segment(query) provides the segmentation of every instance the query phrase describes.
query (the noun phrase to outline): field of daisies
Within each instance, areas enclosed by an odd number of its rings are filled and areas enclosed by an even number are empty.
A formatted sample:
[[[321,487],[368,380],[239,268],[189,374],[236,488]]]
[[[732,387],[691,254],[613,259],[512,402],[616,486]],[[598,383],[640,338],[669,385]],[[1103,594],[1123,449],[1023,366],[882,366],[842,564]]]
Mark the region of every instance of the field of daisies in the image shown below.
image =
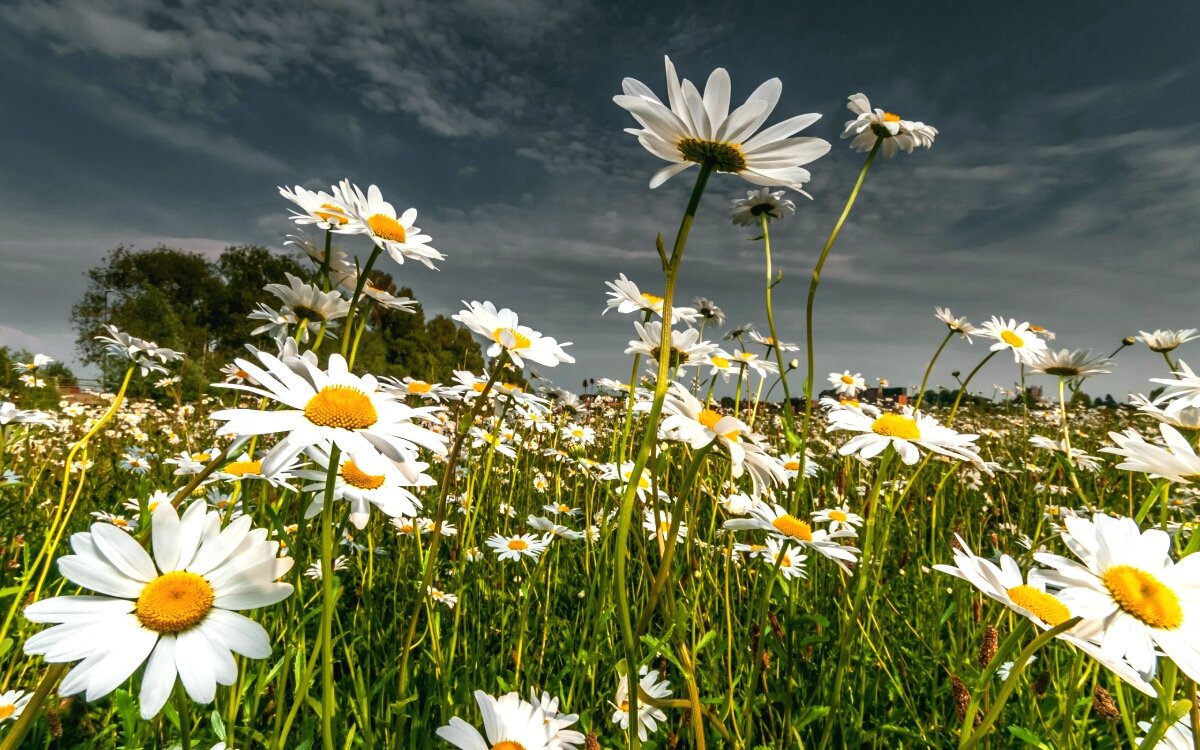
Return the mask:
[[[536,330],[487,300],[466,301],[454,319],[484,342],[487,367],[446,381],[377,377],[355,365],[359,340],[376,310],[406,316],[413,305],[366,283],[373,268],[454,265],[415,224],[418,212],[344,180],[326,192],[282,188],[317,280],[281,279],[266,289],[279,301],[209,393],[191,404],[126,397],[131,382],[171,378],[183,355],[111,326],[100,338],[124,373],[119,390],[38,410],[25,403],[49,357],[19,364],[22,387],[0,395],[0,748],[175,748],[556,750],[610,748],[1195,748],[1200,668],[1200,557],[1193,510],[1200,467],[1200,377],[1182,360],[1195,329],[1142,332],[1109,353],[1053,348],[1054,334],[1008,310],[979,325],[940,307],[930,319],[926,378],[915,394],[870,387],[859,372],[813,372],[812,318],[823,267],[879,159],[915,160],[938,132],[851,95],[843,137],[864,159],[807,285],[807,321],[777,321],[806,340],[781,340],[772,306],[771,226],[791,216],[827,141],[799,136],[818,114],[771,120],[782,83],[769,79],[733,109],[727,71],[713,70],[701,90],[666,61],[665,92],[629,78],[613,101],[634,119],[628,132],[665,165],[649,183],[695,179],[678,227],[658,237],[661,272],[621,273],[596,293],[597,317],[630,333],[621,366],[629,381],[602,380],[585,395],[535,383],[571,358],[570,331]],[[714,302],[675,298],[692,227],[731,220],[747,229],[763,249],[763,318],[758,328],[730,328]],[[1162,372],[1128,403],[1103,409],[1074,398],[1086,378],[1104,377],[1125,347],[1161,358]],[[975,374],[993,358],[1051,388],[964,400]],[[946,347],[975,352],[979,363],[947,398],[923,398]],[[739,177],[755,186],[725,215],[696,215],[705,188]]]

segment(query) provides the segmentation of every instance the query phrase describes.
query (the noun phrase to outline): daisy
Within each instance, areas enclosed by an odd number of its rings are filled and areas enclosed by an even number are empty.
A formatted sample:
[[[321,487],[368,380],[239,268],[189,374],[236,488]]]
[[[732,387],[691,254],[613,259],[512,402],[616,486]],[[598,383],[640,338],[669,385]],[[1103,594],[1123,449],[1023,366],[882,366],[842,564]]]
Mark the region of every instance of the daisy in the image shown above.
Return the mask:
[[[778,372],[778,366],[773,362],[759,358],[758,355],[743,350],[739,350],[730,355],[730,360],[733,364],[746,367],[752,370],[761,377],[766,377],[771,374]],[[751,335],[755,334],[752,330]]]
[[[573,517],[580,515],[581,511],[579,508],[575,508],[566,503],[560,503],[556,504],[546,504],[542,509],[554,515],[563,514]]]
[[[218,470],[214,472],[205,480],[204,485],[219,482],[239,482],[249,479],[263,479],[276,488],[285,489],[293,489],[288,483],[293,477],[294,470],[299,466],[299,462],[294,457],[269,473],[263,469],[263,460],[252,459],[248,452],[242,452],[237,458],[227,463]]]
[[[434,383],[406,376],[401,380],[385,377],[380,378],[381,386],[387,390],[394,391],[397,395],[412,396],[437,403],[447,400],[452,400],[456,395],[450,387],[444,386],[440,383]]]
[[[656,731],[658,722],[665,722],[667,717],[662,710],[648,704],[643,700],[638,700],[637,730],[639,739],[644,743],[650,734]],[[615,710],[611,718],[611,722],[619,725],[623,731],[628,731],[630,723],[629,706],[629,684],[628,675],[622,675],[619,679],[614,700],[611,704]],[[640,670],[639,690],[654,699],[662,699],[671,696],[670,683],[666,680],[659,681],[657,672],[649,671],[648,665],[643,665]]]
[[[1193,750],[1195,746],[1190,714],[1184,714],[1179,721],[1167,729],[1161,740],[1149,750]],[[1152,726],[1151,722],[1139,721],[1138,726],[1143,733],[1149,732]],[[1141,748],[1145,735],[1136,738],[1137,746]]]
[[[729,376],[738,374],[740,368],[734,367],[730,354],[721,349],[717,349],[707,355],[702,365],[706,365],[711,367],[709,374],[711,376],[721,375],[722,382],[728,382]]]
[[[806,578],[807,574],[804,566],[807,556],[797,552],[795,546],[769,536],[765,541],[765,548],[758,553],[759,557],[772,567],[778,564],[780,573],[786,581],[798,578]]]
[[[955,565],[936,564],[933,568],[966,581],[990,598],[1028,619],[1038,628],[1044,630],[1058,626],[1079,614],[1068,602],[1046,590],[1047,571],[1035,570],[1025,576],[1013,558],[1002,554],[999,566],[986,559],[976,557],[964,541],[956,534],[957,545],[954,550]],[[1108,668],[1129,684],[1150,697],[1156,695],[1154,688],[1119,654],[1110,654],[1090,643],[1085,637],[1084,623],[1080,622],[1072,629],[1056,637],[1075,646]]]
[[[372,375],[358,377],[349,372],[344,358],[337,354],[329,356],[328,370],[321,370],[308,358],[287,356],[282,360],[268,353],[253,350],[263,367],[238,358],[236,364],[251,375],[261,386],[216,384],[221,387],[243,390],[281,403],[290,408],[274,411],[260,411],[256,409],[226,409],[213,412],[209,418],[225,422],[217,434],[255,435],[282,432],[287,433],[262,461],[263,474],[273,475],[278,468],[286,465],[307,446],[332,444],[353,455],[377,450],[397,462],[412,460],[419,445],[439,454],[446,451],[447,438],[415,424],[412,420],[435,421],[436,407],[409,408],[381,390]]]
[[[349,521],[358,529],[363,529],[368,523],[371,505],[388,517],[415,517],[423,504],[409,488],[434,486],[437,482],[425,472],[429,465],[415,460],[397,464],[373,451],[341,454],[333,490],[334,499],[350,503]],[[312,492],[312,499],[305,512],[305,518],[311,518],[320,513],[323,507],[330,457],[321,447],[312,446],[305,451],[320,470],[298,470],[295,475],[313,481],[301,489],[305,492]]]
[[[822,530],[814,531],[809,523],[788,513],[782,506],[772,503],[759,502],[749,509],[748,517],[725,520],[724,528],[732,530],[761,530],[779,538],[813,550],[835,561],[844,569],[848,570],[847,565],[856,563],[858,549],[840,544],[837,539],[857,536],[853,530],[846,528],[833,532]]]
[[[454,609],[458,602],[458,596],[440,590],[435,587],[431,586],[427,588],[427,592],[433,600],[442,604],[449,609]]]
[[[842,528],[854,529],[862,525],[864,519],[859,515],[849,511],[849,506],[844,504],[837,508],[825,509],[813,512],[812,517],[814,521],[829,524],[828,528],[830,532],[836,532]]]
[[[417,215],[416,208],[409,208],[399,215],[392,204],[384,200],[378,187],[372,184],[365,195],[358,186],[351,184],[349,180],[343,180],[335,189],[335,199],[348,209],[351,221],[334,229],[341,233],[367,234],[378,248],[387,251],[392,260],[401,265],[406,258],[420,262],[431,269],[436,270],[433,261],[445,260],[445,256],[429,245],[433,238],[420,233],[420,229],[414,225]]]
[[[747,191],[747,198],[740,198],[732,200],[731,213],[731,220],[735,225],[748,226],[756,226],[760,224],[763,216],[767,216],[767,221],[780,220],[787,215],[795,215],[795,206],[794,202],[786,198],[784,190],[772,192],[767,186],[756,190]]]
[[[979,329],[970,323],[965,316],[961,317],[955,317],[949,308],[944,308],[939,306],[935,308],[935,317],[939,320],[946,324],[951,331],[959,333],[961,337],[971,343],[971,335],[979,332]]]
[[[938,133],[937,129],[922,122],[903,120],[900,116],[877,108],[873,110],[867,97],[860,92],[850,96],[847,107],[857,118],[846,122],[841,138],[854,138],[850,145],[853,150],[860,152],[870,151],[881,138],[884,157],[890,159],[901,149],[910,154],[915,147],[931,147],[934,139]]]
[[[540,517],[529,515],[526,521],[530,527],[543,532],[543,537],[560,538],[572,541],[581,539],[585,536],[584,532],[574,530],[566,526],[558,524],[546,517]]]
[[[321,580],[323,576],[322,562],[318,561],[309,566],[305,571],[304,575],[309,578],[316,580]],[[332,568],[335,573],[346,569],[348,564],[348,557],[341,555],[333,559]]]
[[[770,187],[785,186],[801,192],[803,184],[811,179],[810,173],[801,167],[827,154],[831,144],[819,138],[789,138],[821,118],[818,114],[801,115],[785,120],[754,135],[774,110],[782,89],[779,79],[771,79],[757,88],[742,106],[730,113],[730,77],[722,67],[710,74],[703,97],[693,83],[685,79],[681,83],[669,58],[665,58],[668,100],[667,106],[645,84],[628,77],[622,83],[624,94],[614,97],[614,102],[628,111],[642,127],[626,129],[652,154],[671,163],[653,176],[649,187],[655,188],[694,164],[706,164],[718,172],[736,173],[753,184]]]
[[[841,455],[859,454],[863,459],[870,459],[880,454],[890,445],[907,465],[915,464],[919,457],[918,446],[939,454],[973,463],[980,467],[983,463],[973,443],[979,436],[972,434],[962,434],[941,425],[932,417],[905,406],[902,413],[887,413],[875,418],[854,409],[835,409],[830,412],[827,431],[846,430],[863,433],[852,438],[838,450]]]
[[[58,559],[59,570],[69,581],[105,596],[58,596],[28,605],[24,613],[31,622],[57,624],[28,638],[25,653],[42,655],[50,664],[83,660],[68,673],[58,689],[63,697],[83,692],[87,700],[97,700],[125,682],[145,662],[140,691],[141,715],[148,720],[157,714],[170,695],[177,675],[191,699],[204,705],[214,700],[217,684],[232,685],[238,677],[233,653],[260,660],[271,655],[271,640],[261,625],[231,610],[253,609],[275,604],[293,593],[291,584],[277,582],[291,567],[292,559],[276,557],[280,543],[266,540],[266,529],[251,529],[250,517],[242,517],[221,530],[219,517],[198,500],[180,517],[170,503],[159,503],[152,520],[153,558],[129,535],[107,524],[94,524],[89,532],[71,536],[73,554]]]
[[[548,692],[543,692],[539,698],[535,690],[530,690],[531,702],[541,708],[545,717],[550,735],[548,742],[550,748],[565,750],[573,750],[579,745],[583,744],[586,739],[582,733],[566,728],[578,721],[578,714],[564,714],[559,711],[559,698],[550,696]]]
[[[18,362],[13,364],[13,370],[17,372],[32,372],[55,361],[54,359],[46,355],[40,354],[35,354],[31,362]]]
[[[796,344],[787,342],[778,341],[772,337],[767,336],[763,336],[756,331],[751,331],[748,335],[751,340],[770,349],[776,348],[783,352],[792,351],[798,351],[800,347]]]
[[[1086,350],[1072,350],[1064,349],[1057,352],[1047,349],[1037,353],[1029,363],[1031,372],[1063,377],[1075,380],[1095,375],[1110,373],[1113,365],[1113,361]]]
[[[828,382],[835,387],[836,392],[840,395],[854,397],[857,393],[865,388],[865,380],[859,372],[852,375],[847,370],[842,373],[831,372],[828,378]]]
[[[643,514],[643,527],[648,533],[649,538],[662,542],[666,541],[670,534],[673,521],[672,516],[669,512],[661,509],[657,512],[650,508],[645,508]],[[688,528],[686,523],[681,522],[676,533],[676,543],[686,542]]]
[[[1156,330],[1151,333],[1142,330],[1136,339],[1145,343],[1153,351],[1163,353],[1172,351],[1183,343],[1199,338],[1197,329],[1165,330]]]
[[[978,331],[979,335],[996,340],[995,344],[990,347],[990,351],[1012,350],[1015,362],[1025,364],[1035,363],[1037,355],[1047,348],[1045,343],[1031,328],[1030,323],[1024,322],[1019,324],[1013,319],[1006,320],[994,315],[991,320],[985,323]]]
[[[627,314],[642,311],[652,312],[662,317],[664,298],[647,292],[642,292],[637,285],[622,273],[619,279],[604,283],[611,289],[607,294],[610,298],[602,315],[613,309],[620,313]],[[672,325],[681,321],[690,323],[700,317],[700,313],[693,308],[672,306]]]
[[[1162,422],[1177,428],[1190,429],[1200,429],[1200,405],[1190,405],[1190,400],[1186,401],[1181,399],[1167,402],[1165,407],[1161,408],[1144,396],[1139,394],[1135,394],[1130,396],[1130,403],[1135,406],[1142,412],[1147,414]]]
[[[700,317],[713,324],[719,326],[724,324],[725,320],[725,314],[723,310],[712,301],[703,297],[697,297],[692,300],[692,306],[699,313]]]
[[[687,328],[681,331],[670,331],[671,364],[680,368],[703,363],[706,357],[718,348],[709,341],[700,341],[700,334],[697,329]],[[635,321],[634,326],[639,338],[630,342],[624,354],[639,354],[647,357],[656,364],[662,347],[663,329],[662,323],[657,321],[644,324]]]
[[[247,316],[250,320],[264,322],[251,331],[251,337],[266,333],[278,341],[289,337],[291,327],[297,325],[300,319],[294,313],[275,310],[264,303],[259,302],[255,310],[251,311]],[[308,342],[309,328],[306,324],[305,329],[300,332],[301,342]],[[240,383],[244,381],[226,378],[226,382],[233,382]]]
[[[437,736],[462,750],[544,750],[550,748],[551,725],[541,707],[522,700],[515,691],[497,698],[477,689],[473,694],[483,716],[486,738],[475,728],[457,716],[451,718],[449,724],[436,729]]]
[[[1200,679],[1200,556],[1190,555],[1175,563],[1170,557],[1170,535],[1156,528],[1141,532],[1134,520],[1095,514],[1091,521],[1081,518],[1066,518],[1063,540],[1082,563],[1050,553],[1034,553],[1035,560],[1054,569],[1044,573],[1046,584],[1059,589],[1058,596],[1072,612],[1086,619],[1075,629],[1099,645],[1105,655],[1124,658],[1145,677],[1154,673],[1157,665],[1156,646],[1192,680]]]
[[[283,187],[278,188],[281,195],[299,207],[301,211],[291,210],[291,219],[298,225],[314,224],[322,229],[329,230],[339,229],[345,232],[345,228],[351,221],[350,210],[333,196],[322,191],[314,192],[297,185],[291,189]]]
[[[507,560],[518,561],[522,555],[536,561],[539,557],[549,546],[550,541],[530,534],[522,534],[506,537],[497,533],[486,539],[486,544],[493,549],[499,560]]]
[[[1177,364],[1180,369],[1174,372],[1175,378],[1152,378],[1150,381],[1164,386],[1161,392],[1154,400],[1155,404],[1169,403],[1177,407],[1200,407],[1200,378],[1186,362],[1181,361]]]
[[[330,324],[347,316],[350,308],[350,302],[342,297],[338,291],[324,292],[314,285],[305,282],[290,273],[285,273],[288,284],[268,284],[263,288],[277,297],[282,303],[281,316],[293,315],[298,321],[305,321],[308,329],[315,333],[324,324]],[[307,340],[307,335],[302,335],[302,342]]]
[[[0,402],[0,426],[11,424],[36,424],[51,427],[55,426],[54,418],[48,413],[43,411],[18,409],[13,402]]]
[[[503,350],[507,352],[517,367],[523,367],[525,359],[550,367],[563,363],[575,363],[574,358],[564,352],[563,347],[571,344],[567,341],[560,345],[554,338],[546,337],[526,326],[519,325],[516,313],[507,308],[499,310],[489,301],[467,303],[464,299],[463,303],[468,308],[450,317],[460,322],[476,333],[492,342],[486,353],[489,358],[497,358]]]
[[[10,690],[0,694],[0,722],[11,720],[15,720],[19,718],[32,696],[32,694],[18,690]]]
[[[1200,477],[1200,458],[1188,440],[1172,426],[1164,422],[1159,427],[1165,447],[1146,442],[1136,430],[1129,428],[1122,433],[1110,432],[1109,437],[1117,446],[1101,448],[1100,452],[1115,454],[1126,459],[1116,468],[1145,473],[1151,477],[1161,477],[1173,482],[1187,484]]]
[[[150,372],[168,373],[163,365],[184,358],[182,353],[164,347],[160,347],[154,342],[148,341],[126,334],[110,324],[103,326],[108,334],[94,337],[99,341],[104,342],[106,353],[127,359],[139,367],[143,377]]]

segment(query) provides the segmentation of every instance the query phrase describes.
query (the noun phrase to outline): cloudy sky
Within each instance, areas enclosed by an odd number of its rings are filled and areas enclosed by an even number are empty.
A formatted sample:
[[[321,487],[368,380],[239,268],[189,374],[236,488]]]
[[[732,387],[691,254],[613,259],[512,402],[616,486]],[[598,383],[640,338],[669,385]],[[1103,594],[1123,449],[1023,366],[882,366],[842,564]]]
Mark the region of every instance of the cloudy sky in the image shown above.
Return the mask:
[[[700,85],[717,65],[731,72],[735,104],[768,77],[781,77],[784,92],[771,122],[810,111],[824,116],[805,133],[834,142],[832,153],[810,165],[812,202],[797,196],[798,216],[773,230],[776,266],[785,272],[775,302],[782,339],[802,342],[807,276],[863,160],[838,140],[848,95],[862,90],[877,106],[939,127],[934,148],[876,164],[828,265],[817,303],[817,372],[850,369],[900,385],[915,383],[945,329],[931,315],[938,304],[978,322],[996,314],[1037,322],[1058,333],[1057,345],[1108,352],[1138,329],[1200,327],[1200,103],[1194,41],[1200,6],[1191,2],[845,3],[587,3],[576,0],[464,0],[404,3],[213,0],[14,0],[0,14],[0,77],[5,91],[0,168],[0,341],[70,359],[73,339],[66,316],[84,288],[83,273],[118,243],[217,252],[228,244],[259,243],[277,247],[290,228],[276,185],[326,186],[344,177],[378,186],[398,206],[416,206],[422,227],[448,257],[437,273],[413,263],[386,269],[414,288],[430,314],[455,312],[461,299],[485,298],[517,310],[525,323],[574,345],[577,364],[554,373],[558,383],[575,387],[583,377],[629,377],[623,350],[633,333],[630,318],[605,315],[605,283],[622,271],[651,291],[662,285],[653,243],[657,231],[673,238],[694,171],[651,191],[646,182],[662,164],[621,130],[634,122],[610,100],[628,75],[664,94],[663,54]],[[708,295],[735,321],[765,325],[761,247],[727,219],[729,201],[751,187],[734,175],[712,180],[683,263],[681,296]],[[1122,396],[1161,372],[1161,359],[1141,347],[1121,353],[1117,372],[1085,390]],[[985,350],[955,343],[931,382],[950,384],[950,369],[969,370]],[[1015,366],[998,358],[975,381],[980,390],[1014,382]]]

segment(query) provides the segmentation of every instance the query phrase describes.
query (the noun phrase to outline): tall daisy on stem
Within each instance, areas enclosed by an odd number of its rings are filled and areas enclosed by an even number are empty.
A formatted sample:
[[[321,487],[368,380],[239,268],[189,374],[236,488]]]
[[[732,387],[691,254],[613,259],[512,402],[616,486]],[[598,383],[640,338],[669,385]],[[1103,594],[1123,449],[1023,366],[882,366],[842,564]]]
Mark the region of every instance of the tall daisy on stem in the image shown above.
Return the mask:
[[[899,149],[911,153],[914,146],[931,147],[938,130],[922,123],[903,120],[897,115],[878,109],[872,109],[866,95],[859,93],[849,97],[848,107],[857,117],[845,123],[842,139],[853,137],[851,147],[858,152],[867,151],[868,154],[844,207],[825,244],[812,273],[806,306],[806,342],[807,368],[805,384],[805,412],[800,436],[788,435],[789,442],[798,442],[802,474],[811,421],[814,380],[813,313],[815,296],[824,264],[860,192],[870,168],[878,152],[883,148],[885,158],[891,158]]]
[[[802,166],[828,152],[829,143],[816,138],[789,138],[820,118],[817,114],[799,115],[754,134],[772,113],[783,87],[777,78],[760,85],[745,103],[730,113],[730,77],[722,67],[710,74],[703,96],[689,80],[680,81],[670,60],[665,59],[669,103],[665,104],[645,84],[630,78],[623,80],[623,93],[613,100],[632,115],[641,128],[628,129],[648,151],[672,164],[658,172],[651,181],[652,188],[695,164],[700,169],[669,256],[660,234],[656,244],[665,276],[661,314],[663,321],[671,321],[675,287],[688,236],[704,189],[713,171],[736,173],[755,185],[791,187],[798,190],[811,176]],[[628,665],[634,669],[640,662],[630,611],[626,573],[629,537],[636,487],[633,483],[622,494],[618,521],[615,584],[617,588],[618,619]],[[649,460],[668,387],[670,360],[659,356],[655,391],[647,423],[635,457],[633,475],[639,476]],[[664,325],[661,346],[663,351],[670,350],[670,325]],[[630,715],[637,715],[638,692],[630,692]],[[628,738],[634,750],[640,745],[636,734],[631,731]]]

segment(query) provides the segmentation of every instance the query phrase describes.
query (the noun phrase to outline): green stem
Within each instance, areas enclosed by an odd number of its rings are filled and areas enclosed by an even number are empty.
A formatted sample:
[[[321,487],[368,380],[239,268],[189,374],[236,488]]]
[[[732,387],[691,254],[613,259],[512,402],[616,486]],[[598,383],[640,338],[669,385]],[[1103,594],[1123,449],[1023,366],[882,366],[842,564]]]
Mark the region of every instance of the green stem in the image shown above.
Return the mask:
[[[340,465],[340,449],[335,443],[330,449],[324,500],[321,517],[321,549],[322,595],[321,630],[322,698],[321,718],[323,747],[327,750],[334,750],[333,717],[335,707],[335,697],[333,677],[333,652],[332,623],[334,607],[333,530],[334,502],[334,492]]]
[[[771,247],[770,243],[768,214],[764,212],[760,216],[763,238],[766,266],[766,276],[765,299],[767,320],[779,371],[779,376],[784,392],[785,405],[783,411],[786,435],[790,445],[793,440],[798,440],[795,430],[792,402],[781,348],[773,317],[772,290],[774,285]]]
[[[937,360],[945,347],[953,336],[955,332],[950,329],[934,354],[927,367],[923,376],[914,407],[914,411],[919,410],[922,402],[928,380],[932,370]]]
[[[180,744],[181,750],[191,750],[191,729],[190,702],[181,684],[176,685],[174,698],[179,720],[180,734]]]
[[[656,440],[658,424],[669,383],[671,324],[673,299],[678,271],[697,208],[707,182],[713,170],[712,161],[706,161],[702,165],[679,228],[666,271],[662,314],[663,322],[654,398],[630,477],[621,501],[616,544],[615,583],[617,590],[618,622],[623,641],[630,684],[636,685],[639,656],[630,610],[627,581],[628,541],[635,498],[641,474],[648,462],[651,450]],[[628,740],[630,747],[635,750],[641,745],[637,734],[638,690],[629,690],[629,715],[635,719],[630,722]]]
[[[959,391],[946,422],[947,428],[954,422],[958,409],[971,381],[974,377],[992,357],[996,355],[998,351],[990,351],[976,366],[961,383]]]
[[[814,299],[819,284],[821,270],[860,192],[869,169],[882,143],[882,138],[878,138],[869,153],[854,185],[840,216],[829,236],[813,271],[806,304],[806,339],[807,371],[805,383],[805,411],[800,438],[799,461],[799,476],[805,476],[805,466],[812,410],[812,401],[814,373],[813,321]]]

